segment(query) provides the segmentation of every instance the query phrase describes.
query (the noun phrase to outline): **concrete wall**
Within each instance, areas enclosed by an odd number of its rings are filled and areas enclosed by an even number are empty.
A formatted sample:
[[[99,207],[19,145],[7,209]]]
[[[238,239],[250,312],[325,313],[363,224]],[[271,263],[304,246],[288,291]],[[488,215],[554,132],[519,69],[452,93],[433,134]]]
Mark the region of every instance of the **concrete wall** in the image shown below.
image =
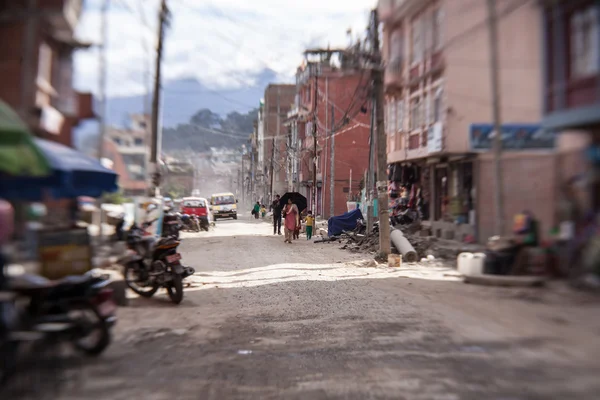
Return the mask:
[[[366,91],[362,90],[357,91],[357,87],[364,88],[366,77],[361,78],[361,72],[349,72],[345,73],[330,73],[327,79],[320,79],[319,86],[320,95],[318,104],[319,134],[319,144],[322,148],[319,168],[323,178],[323,212],[325,216],[330,216],[331,193],[330,189],[331,173],[332,141],[327,137],[323,127],[331,128],[332,121],[331,108],[334,108],[334,125],[340,126],[335,137],[335,145],[334,160],[335,170],[334,215],[342,214],[347,211],[346,203],[349,193],[344,192],[344,188],[350,188],[350,170],[352,170],[352,191],[358,194],[360,181],[368,167],[369,154],[370,118],[370,110],[365,113],[360,112],[360,107],[367,99]],[[341,121],[345,111],[350,108],[349,116],[353,117],[346,125],[342,126]],[[325,92],[330,101],[326,102]]]
[[[545,237],[550,229],[557,224],[557,209],[562,185],[574,176],[586,172],[587,166],[583,152],[589,141],[589,137],[581,132],[571,132],[557,136],[557,152],[537,153],[505,153],[501,164],[503,173],[505,233],[511,233],[513,216],[524,210],[529,210],[541,221],[540,234]],[[479,157],[476,167],[477,197],[477,217],[478,237],[481,242],[495,234],[495,198],[493,182],[493,159],[491,154],[486,154]]]
[[[446,65],[444,77],[444,92],[447,108],[447,117],[445,147],[448,152],[464,152],[469,150],[468,132],[471,123],[492,123],[492,108],[490,78],[489,47],[489,37],[485,21],[487,17],[487,8],[485,0],[475,4],[472,0],[445,0],[443,4],[446,10],[445,33],[446,44],[443,55]],[[501,16],[505,9],[512,6],[513,2],[498,1],[499,22],[498,26],[499,38],[501,117],[503,123],[539,123],[542,111],[541,45],[541,20],[540,11],[535,3],[528,4],[508,15]]]

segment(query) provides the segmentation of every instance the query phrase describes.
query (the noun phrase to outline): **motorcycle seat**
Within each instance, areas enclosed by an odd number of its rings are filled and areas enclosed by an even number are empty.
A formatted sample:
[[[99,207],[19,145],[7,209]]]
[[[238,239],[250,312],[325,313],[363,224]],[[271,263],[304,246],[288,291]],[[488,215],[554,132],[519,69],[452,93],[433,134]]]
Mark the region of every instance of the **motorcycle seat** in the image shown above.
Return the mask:
[[[59,290],[63,290],[67,288],[74,288],[86,284],[95,278],[89,275],[68,276],[59,280],[51,280],[41,276],[32,274],[23,274],[10,279],[9,284],[10,291],[11,290],[22,293],[27,293],[35,291],[40,291],[52,289],[52,291]]]

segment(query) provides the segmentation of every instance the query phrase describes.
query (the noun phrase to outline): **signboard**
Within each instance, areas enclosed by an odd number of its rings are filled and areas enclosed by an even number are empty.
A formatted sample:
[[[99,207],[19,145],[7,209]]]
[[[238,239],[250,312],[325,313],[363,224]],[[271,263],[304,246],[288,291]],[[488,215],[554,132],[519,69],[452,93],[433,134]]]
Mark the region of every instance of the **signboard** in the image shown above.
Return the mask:
[[[38,254],[41,265],[41,272],[43,276],[49,279],[59,279],[69,275],[80,275],[92,270],[92,265],[91,261],[92,255],[89,236],[86,228],[77,228],[79,229],[63,230],[39,231]]]
[[[507,124],[502,126],[502,146],[503,150],[551,150],[555,148],[555,134],[549,131],[543,130],[540,125],[532,124]],[[469,137],[471,150],[476,151],[486,151],[492,149],[495,135],[495,131],[492,124],[472,124],[470,127]]]
[[[437,122],[430,127],[428,131],[427,146],[429,153],[440,152],[442,151],[442,139],[443,127],[441,122]]]

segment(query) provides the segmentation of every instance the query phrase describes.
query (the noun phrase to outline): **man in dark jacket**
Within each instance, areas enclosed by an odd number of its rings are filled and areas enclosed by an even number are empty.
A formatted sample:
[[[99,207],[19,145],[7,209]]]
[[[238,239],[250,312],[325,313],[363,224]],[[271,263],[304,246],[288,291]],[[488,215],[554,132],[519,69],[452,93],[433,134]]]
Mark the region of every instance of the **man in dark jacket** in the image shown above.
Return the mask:
[[[280,204],[280,196],[276,195],[275,199],[273,202],[271,207],[273,212],[273,220],[274,234],[282,235],[281,234],[282,211],[282,208]]]

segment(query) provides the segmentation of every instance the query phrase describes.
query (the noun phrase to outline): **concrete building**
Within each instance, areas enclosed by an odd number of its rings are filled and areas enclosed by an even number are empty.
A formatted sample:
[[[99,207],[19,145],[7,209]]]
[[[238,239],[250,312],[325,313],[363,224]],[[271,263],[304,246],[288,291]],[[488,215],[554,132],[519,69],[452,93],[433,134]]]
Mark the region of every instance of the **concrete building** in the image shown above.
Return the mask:
[[[384,25],[383,48],[385,63],[386,117],[392,198],[399,196],[394,191],[402,184],[410,184],[421,192],[434,235],[461,240],[472,235],[482,242],[495,233],[493,158],[490,150],[493,136],[488,24],[487,2],[464,0],[379,0],[378,9]],[[553,132],[541,129],[542,105],[540,72],[542,68],[542,19],[536,2],[499,2],[498,1],[499,58],[503,152],[501,167],[503,177],[505,234],[511,229],[512,216],[525,209],[533,210],[541,225],[543,235],[555,224],[555,200],[557,196],[557,172],[562,155],[576,150],[580,145],[571,141],[555,140]]]
[[[310,207],[316,214],[328,217],[341,214],[347,211],[346,201],[355,200],[359,196],[361,182],[369,163],[370,112],[369,85],[369,72],[353,64],[338,60],[349,59],[350,50],[326,51],[322,60],[309,62],[298,68],[296,79],[296,94],[294,107],[288,114],[286,124],[288,128],[288,187],[305,195],[309,200]],[[313,118],[316,103],[317,137],[316,164],[314,160],[315,151],[313,129]],[[315,164],[317,180],[316,184],[317,204],[313,204],[314,200],[314,168]],[[332,176],[334,183],[332,197],[331,192]]]
[[[78,42],[73,35],[79,20],[82,8],[82,0],[38,0],[36,10],[28,10],[26,0],[0,1],[0,52],[2,59],[0,63],[0,98],[16,110],[34,133],[38,136],[72,147],[73,143],[72,131],[82,119],[94,118],[91,93],[77,93],[73,87],[73,55],[78,49],[87,48],[90,44]]]
[[[271,193],[281,195],[287,191],[286,171],[287,135],[287,131],[284,125],[285,119],[294,102],[295,90],[295,85],[283,84],[269,84],[265,91],[264,105],[259,116],[259,124],[262,124],[262,129],[258,146],[261,150],[262,155],[258,155],[263,159],[264,192],[263,196],[267,203],[270,203]]]
[[[149,145],[148,142],[149,136],[150,116],[141,114],[131,114],[129,127],[122,129],[109,127],[107,131],[105,145],[105,156],[113,161],[115,171],[120,175],[119,184],[123,192],[127,196],[138,196],[146,194],[148,187],[148,180]]]
[[[598,212],[600,208],[600,2],[592,0],[560,1],[540,1],[540,8],[543,25],[542,53],[544,58],[542,97],[544,115],[541,124],[547,129],[555,130],[560,133],[559,139],[570,144],[580,143],[587,148],[587,157],[583,156],[580,146],[574,146],[571,152],[563,157],[560,178],[564,181],[583,171],[592,172],[587,182],[586,208]]]

